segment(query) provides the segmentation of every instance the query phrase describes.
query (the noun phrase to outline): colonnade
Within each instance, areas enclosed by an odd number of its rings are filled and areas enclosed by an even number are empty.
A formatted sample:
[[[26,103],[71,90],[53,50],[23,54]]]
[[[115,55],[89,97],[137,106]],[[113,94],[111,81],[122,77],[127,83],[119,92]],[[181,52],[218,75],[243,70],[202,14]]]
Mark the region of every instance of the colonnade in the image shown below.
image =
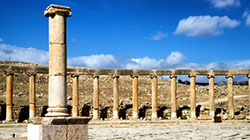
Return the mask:
[[[12,121],[13,107],[13,79],[14,73],[10,72],[6,72],[6,122]],[[36,111],[36,95],[35,93],[36,89],[36,85],[35,81],[36,77],[36,73],[28,73],[29,79],[29,119],[35,117]],[[79,76],[81,75],[72,74],[72,82],[73,80],[72,89],[72,117],[76,117],[79,116]],[[93,120],[100,120],[99,113],[100,115],[99,102],[99,75],[94,75],[93,78]],[[196,74],[189,74],[190,82],[190,119],[196,120],[196,114]],[[112,119],[115,120],[119,119],[119,75],[112,75],[113,83],[113,115]],[[171,119],[177,119],[177,85],[176,83],[177,75],[173,74],[170,75],[171,81]],[[139,75],[132,75],[131,78],[132,82],[133,110],[132,108],[133,114],[132,119],[139,119],[138,110],[138,104],[139,106],[138,97],[138,81]],[[215,115],[215,97],[214,84],[215,74],[207,75],[209,83],[209,115],[212,119]],[[233,75],[226,75],[227,81],[228,97],[228,105],[229,117],[233,118],[234,116],[233,79]],[[152,89],[152,117],[151,115],[152,120],[158,119],[157,108],[157,79],[158,75],[151,75]],[[250,73],[248,76],[249,100],[250,98]]]

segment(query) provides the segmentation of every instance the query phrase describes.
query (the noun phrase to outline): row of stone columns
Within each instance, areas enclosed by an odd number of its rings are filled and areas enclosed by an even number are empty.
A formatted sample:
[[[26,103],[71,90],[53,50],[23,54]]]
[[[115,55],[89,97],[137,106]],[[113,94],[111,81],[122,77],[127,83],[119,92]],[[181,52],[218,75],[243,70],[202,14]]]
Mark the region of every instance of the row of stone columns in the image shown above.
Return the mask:
[[[8,72],[6,75],[6,121],[12,121],[13,107],[13,73]],[[35,117],[35,108],[36,104],[35,93],[35,81],[36,73],[29,73],[29,118]],[[79,113],[79,75],[72,75],[73,81],[72,96],[73,100],[72,109],[72,116],[75,117],[79,116],[78,111]],[[98,120],[99,118],[99,76],[94,75],[93,78],[93,119]],[[119,80],[119,76],[115,75],[116,76],[112,76],[113,80],[113,119],[119,119]],[[177,94],[177,90],[176,83],[177,75],[170,75],[171,81],[171,119],[177,119],[177,99],[176,101]],[[190,107],[191,119],[196,119],[196,90],[195,83],[196,75],[189,75],[190,79]],[[214,81],[215,75],[208,75],[209,83],[209,107],[210,111],[209,115],[214,118],[215,114],[215,100]],[[228,88],[228,104],[229,116],[233,118],[234,116],[234,109],[233,86],[233,75],[226,76],[228,83],[227,82]],[[132,85],[133,93],[133,119],[138,119],[138,75],[133,75],[132,77],[133,81]],[[157,112],[157,76],[155,75],[150,76],[152,83],[152,119],[158,119]],[[249,100],[250,98],[250,75],[248,75],[249,91]]]

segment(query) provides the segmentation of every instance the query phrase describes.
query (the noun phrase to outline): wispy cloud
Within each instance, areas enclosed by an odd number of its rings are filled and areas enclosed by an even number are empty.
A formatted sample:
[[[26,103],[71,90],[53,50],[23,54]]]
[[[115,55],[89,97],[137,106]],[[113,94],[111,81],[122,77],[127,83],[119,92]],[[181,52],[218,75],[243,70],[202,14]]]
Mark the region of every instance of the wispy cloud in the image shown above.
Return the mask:
[[[4,39],[0,38],[0,42],[3,42],[3,40]]]
[[[241,4],[240,0],[210,0],[211,4],[216,8],[223,8],[235,6],[233,7],[239,7]]]
[[[246,24],[248,26],[250,26],[250,12],[248,11],[246,11],[244,12],[242,17],[246,19],[245,25]]]
[[[150,40],[155,40],[156,41],[161,40],[168,37],[168,34],[161,31],[159,31],[154,35],[152,35],[148,37],[145,37]]]
[[[212,17],[209,15],[205,16],[191,16],[185,19],[180,20],[177,27],[175,32],[173,33],[177,35],[182,34],[186,35],[190,37],[199,36],[215,36],[219,35],[223,33],[225,28],[233,28],[237,27],[240,23],[239,21],[231,19],[226,16],[221,17],[217,16],[212,16]]]

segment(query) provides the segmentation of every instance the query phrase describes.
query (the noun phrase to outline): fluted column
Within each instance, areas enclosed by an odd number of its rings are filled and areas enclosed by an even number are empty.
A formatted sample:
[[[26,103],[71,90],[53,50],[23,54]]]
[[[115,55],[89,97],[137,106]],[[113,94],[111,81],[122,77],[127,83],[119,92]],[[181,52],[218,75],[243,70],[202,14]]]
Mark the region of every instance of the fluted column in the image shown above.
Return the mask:
[[[177,99],[176,94],[176,89],[177,91],[176,85],[176,81],[177,75],[170,75],[171,81],[171,119],[177,119],[177,102],[176,97]]]
[[[153,75],[151,76],[152,82],[152,120],[158,119],[157,110],[157,75]]]
[[[46,116],[57,117],[62,116],[69,116],[67,106],[67,88],[66,84],[67,78],[66,80],[67,74],[66,76],[67,70],[67,58],[66,35],[66,18],[71,16],[72,14],[70,8],[65,6],[54,5],[50,5],[46,10],[44,13],[44,16],[49,17],[49,84],[48,103],[48,107]]]
[[[119,76],[115,75],[116,76],[112,76],[113,80],[113,119],[115,120],[119,119],[119,88],[118,90],[119,83],[118,78],[119,80]]]
[[[233,90],[233,77],[235,76],[231,75],[227,75],[226,78],[227,78],[228,92],[228,103],[229,117],[233,118],[234,116],[234,105]]]
[[[99,76],[95,75],[93,77],[93,119],[98,120],[99,118]]]
[[[191,114],[190,118],[192,119],[196,119],[196,87],[195,83],[196,79],[196,75],[189,75],[190,79],[190,110]]]
[[[73,101],[72,110],[72,117],[78,117],[79,107],[79,75],[71,75],[73,79],[72,90],[72,97]]]
[[[214,81],[215,75],[208,75],[209,83],[209,115],[213,120],[213,118],[215,115],[215,96],[214,85]]]
[[[13,75],[15,74],[11,73],[6,73],[7,78],[6,81],[6,122],[9,122],[13,120],[12,113],[13,115]]]
[[[36,95],[35,91],[36,89],[35,82],[36,74],[34,73],[30,73],[28,74],[29,78],[29,119],[34,118],[36,113],[36,108],[35,110],[36,106]]]
[[[138,119],[138,75],[134,75],[132,76],[133,80],[133,119]]]

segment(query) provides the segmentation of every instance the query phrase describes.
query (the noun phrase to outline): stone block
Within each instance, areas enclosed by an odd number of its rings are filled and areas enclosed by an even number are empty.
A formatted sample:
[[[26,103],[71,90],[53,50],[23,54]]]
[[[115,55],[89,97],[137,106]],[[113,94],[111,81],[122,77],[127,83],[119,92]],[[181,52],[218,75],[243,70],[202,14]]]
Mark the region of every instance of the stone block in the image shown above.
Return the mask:
[[[68,140],[87,140],[88,138],[88,127],[85,123],[84,125],[68,125]]]

